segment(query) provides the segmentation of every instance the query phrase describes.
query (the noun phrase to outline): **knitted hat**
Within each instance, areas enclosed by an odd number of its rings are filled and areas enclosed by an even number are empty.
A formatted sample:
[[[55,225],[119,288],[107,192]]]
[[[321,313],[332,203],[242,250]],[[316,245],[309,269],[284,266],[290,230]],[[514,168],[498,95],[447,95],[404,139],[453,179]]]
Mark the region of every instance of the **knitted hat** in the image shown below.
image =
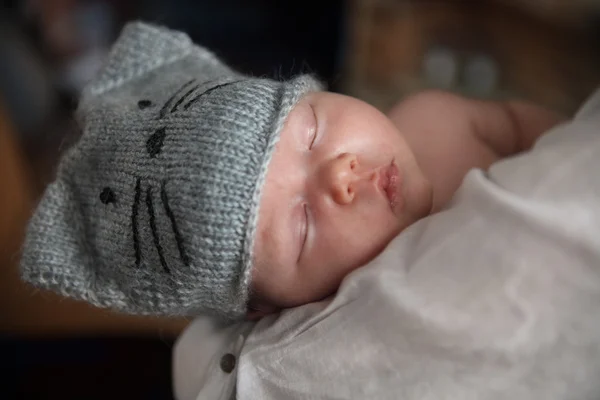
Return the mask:
[[[185,34],[138,22],[126,26],[98,77],[84,91],[78,112],[83,135],[61,160],[56,180],[47,189],[30,223],[22,256],[22,278],[32,284],[98,305],[138,314],[192,315],[206,313],[228,318],[239,318],[246,312],[261,191],[271,156],[287,115],[304,93],[320,89],[318,83],[306,75],[287,82],[251,78],[232,71],[208,51],[193,44]]]

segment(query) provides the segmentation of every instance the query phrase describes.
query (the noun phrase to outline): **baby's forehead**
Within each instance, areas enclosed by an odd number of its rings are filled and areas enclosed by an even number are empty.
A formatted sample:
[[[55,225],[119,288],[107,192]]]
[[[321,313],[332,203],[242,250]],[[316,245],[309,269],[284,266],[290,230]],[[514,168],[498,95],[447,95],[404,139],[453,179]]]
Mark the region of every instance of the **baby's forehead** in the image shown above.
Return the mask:
[[[315,94],[321,92],[310,92],[305,94],[296,101],[291,107],[285,119],[285,123],[283,127],[284,131],[288,124],[289,125],[291,121],[294,121],[294,117],[299,113],[302,108],[311,103],[311,99],[314,98]],[[285,112],[285,104],[282,110],[282,112]]]

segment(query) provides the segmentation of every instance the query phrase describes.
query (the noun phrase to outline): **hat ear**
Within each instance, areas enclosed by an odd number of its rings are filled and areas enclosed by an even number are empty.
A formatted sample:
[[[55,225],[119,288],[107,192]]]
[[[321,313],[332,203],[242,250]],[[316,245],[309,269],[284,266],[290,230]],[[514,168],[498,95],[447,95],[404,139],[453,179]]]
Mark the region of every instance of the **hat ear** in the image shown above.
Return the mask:
[[[206,49],[195,46],[187,34],[143,22],[133,22],[125,25],[119,37],[114,44],[109,54],[107,61],[96,77],[86,88],[83,94],[85,96],[96,96],[104,93],[127,82],[140,77],[155,69],[182,59],[193,53],[197,60],[206,64],[204,68],[224,68],[214,55]]]
[[[163,66],[179,61],[189,56],[193,57],[197,69],[207,76],[213,75],[232,74],[231,70],[225,65],[210,51],[193,43],[187,34],[159,26],[138,21],[126,24],[118,38],[113,45],[106,61],[94,80],[84,89],[83,99],[100,95]]]
[[[86,301],[101,307],[117,307],[123,303],[123,295],[113,280],[103,278],[97,269],[97,261],[93,256],[93,249],[89,244],[83,212],[76,194],[71,185],[66,180],[65,174],[59,172],[59,180],[50,184],[30,222],[25,240],[21,262],[21,278],[34,286],[55,291],[67,296]],[[107,294],[118,296],[112,300]],[[101,286],[96,282],[100,275]]]
[[[160,27],[140,22],[133,22],[125,25],[119,37],[114,44],[104,65],[96,77],[86,89],[85,95],[98,95],[139,77],[159,67],[176,61],[186,56],[191,52],[193,45],[189,37],[185,33],[173,31]]]

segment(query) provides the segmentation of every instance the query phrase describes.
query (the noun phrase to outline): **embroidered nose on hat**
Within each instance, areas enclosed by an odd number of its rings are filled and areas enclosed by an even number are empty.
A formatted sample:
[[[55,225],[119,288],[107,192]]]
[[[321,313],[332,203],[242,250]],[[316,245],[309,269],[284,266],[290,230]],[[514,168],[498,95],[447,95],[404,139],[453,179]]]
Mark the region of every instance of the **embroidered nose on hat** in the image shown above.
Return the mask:
[[[142,23],[131,23],[126,26],[98,77],[85,89],[78,110],[78,118],[83,135],[60,161],[56,180],[50,184],[30,222],[23,251],[21,266],[23,279],[35,285],[101,306],[138,314],[192,315],[206,313],[232,319],[245,315],[252,267],[252,254],[261,190],[273,150],[286,117],[299,99],[308,92],[320,89],[319,83],[307,75],[287,82],[251,78],[232,71],[207,50],[193,44],[185,34]]]

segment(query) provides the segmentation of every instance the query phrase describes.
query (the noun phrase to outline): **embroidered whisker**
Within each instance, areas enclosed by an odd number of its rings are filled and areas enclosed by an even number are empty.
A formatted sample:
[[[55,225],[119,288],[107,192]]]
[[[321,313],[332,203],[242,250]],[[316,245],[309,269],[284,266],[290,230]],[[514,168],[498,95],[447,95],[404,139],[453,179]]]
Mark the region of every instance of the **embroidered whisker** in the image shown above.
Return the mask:
[[[152,187],[148,186],[146,193],[146,202],[148,210],[149,216],[149,221],[154,242],[154,244],[157,250],[161,264],[163,268],[166,273],[171,273],[170,269],[168,266],[164,256],[157,229],[156,224],[156,220],[154,208],[152,198]]]

